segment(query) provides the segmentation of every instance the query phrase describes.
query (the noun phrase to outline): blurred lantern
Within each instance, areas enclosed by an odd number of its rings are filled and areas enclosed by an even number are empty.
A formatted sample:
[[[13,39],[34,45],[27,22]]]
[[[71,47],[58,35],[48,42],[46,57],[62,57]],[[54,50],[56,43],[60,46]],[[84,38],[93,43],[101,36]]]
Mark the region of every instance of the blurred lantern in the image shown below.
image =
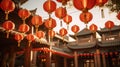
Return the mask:
[[[34,35],[30,34],[29,33],[26,37],[26,38],[28,41],[28,46],[30,47],[31,42],[34,41],[35,37],[34,39]]]
[[[8,14],[13,11],[14,11],[15,7],[15,3],[11,0],[2,0],[1,4],[1,8],[4,12],[5,11],[6,16],[5,19],[6,20],[8,20]]]
[[[105,55],[108,56],[108,53],[106,51]]]
[[[18,47],[20,47],[20,43],[22,39],[23,41],[24,36],[21,34],[17,33],[16,35],[15,33],[14,39],[17,40],[18,44]]]
[[[23,20],[23,23],[25,23],[25,21],[31,14],[29,10],[25,9],[20,9],[18,13],[19,17]]]
[[[120,21],[120,12],[118,12],[117,17]]]
[[[67,5],[67,2],[70,0],[56,0],[61,3],[62,3],[63,6]]]
[[[116,55],[120,54],[118,52],[114,52],[115,56]]]
[[[103,7],[105,3],[109,2],[107,1],[109,0],[96,0],[96,5],[100,6],[99,7]],[[101,10],[101,15],[103,19],[104,17],[104,13],[103,8]]]
[[[60,36],[64,37],[64,36],[68,33],[66,29],[65,28],[61,28],[59,31]],[[63,42],[64,40],[64,39],[63,37]]]
[[[2,27],[6,30],[7,34],[7,38],[9,38],[9,32],[15,28],[15,24],[11,21],[5,21],[2,26],[4,26]]]
[[[62,25],[62,20],[60,19],[63,19],[67,14],[66,8],[60,7],[56,9],[55,12],[55,16],[61,20],[60,23],[61,27]]]
[[[91,24],[89,28],[94,34],[96,32],[98,28],[95,24]]]
[[[78,41],[78,40],[76,36],[76,35],[80,29],[79,26],[75,25],[74,24],[71,28],[71,29],[75,36],[77,43]]]
[[[110,54],[111,57],[113,54],[113,52],[108,53]]]
[[[75,34],[80,30],[79,26],[75,25],[74,24],[71,28],[72,32],[76,33]]]
[[[29,27],[27,24],[21,24],[19,27],[19,31],[23,33],[24,33],[28,32],[30,28]]]
[[[50,19],[51,16],[50,15],[54,10],[55,12],[56,7],[56,3],[55,2],[51,0],[47,0],[43,5],[44,10],[47,12],[48,12],[49,16]]]
[[[93,17],[92,13],[88,12],[84,13],[82,12],[79,17],[81,21],[85,23],[86,25],[86,29],[87,27],[88,22],[90,22],[91,21]]]
[[[113,28],[114,26],[114,22],[112,21],[108,21],[105,23],[105,27],[109,29]]]
[[[36,15],[32,17],[31,22],[35,27],[36,29],[36,33],[38,31],[38,27],[43,24],[42,19],[42,17],[38,15]]]
[[[48,18],[50,19],[45,20],[45,27],[49,29],[50,30],[56,27],[56,20],[52,18]]]
[[[48,31],[48,35],[51,39],[52,38],[55,36],[55,31],[51,30]]]
[[[72,22],[72,16],[68,15],[66,15],[63,19],[63,20],[67,25],[67,29],[69,29],[69,23]]]
[[[46,35],[45,34],[43,31],[37,31],[36,34],[37,37],[41,39],[42,38]]]
[[[73,4],[75,8],[82,11],[82,12],[86,12],[91,9],[93,8],[96,3],[96,0],[73,0]]]

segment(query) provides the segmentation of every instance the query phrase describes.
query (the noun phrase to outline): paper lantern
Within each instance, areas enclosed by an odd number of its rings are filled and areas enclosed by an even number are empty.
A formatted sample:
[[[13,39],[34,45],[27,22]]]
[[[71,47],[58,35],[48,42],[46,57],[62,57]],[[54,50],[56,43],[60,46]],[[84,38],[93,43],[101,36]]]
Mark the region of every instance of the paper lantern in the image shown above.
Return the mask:
[[[48,35],[51,39],[52,38],[55,36],[55,31],[51,30],[48,31]]]
[[[15,34],[14,38],[18,43],[18,47],[20,47],[20,43],[22,39],[23,41],[24,36],[22,34],[16,33],[18,34]]]
[[[79,17],[81,21],[85,23],[85,24],[89,24],[87,23],[91,21],[93,17],[92,13],[88,12],[84,13],[82,12]]]
[[[68,33],[66,29],[65,28],[61,28],[59,31],[59,33],[62,37],[66,35]]]
[[[96,3],[96,0],[73,0],[73,4],[75,8],[82,11],[82,12],[86,12],[94,7]]]
[[[63,20],[67,25],[67,29],[69,29],[69,26],[68,26],[71,21],[72,23],[72,16],[68,15],[66,15],[63,19]]]
[[[4,26],[2,27],[6,30],[7,34],[7,38],[9,38],[9,32],[15,28],[15,24],[11,21],[5,21],[2,26]]]
[[[105,27],[109,29],[113,28],[114,26],[114,22],[112,21],[108,21],[105,23]]]
[[[68,4],[66,3],[70,0],[55,0],[58,2],[62,3],[63,6],[64,4],[64,6]]]
[[[98,5],[100,7],[105,6],[103,5],[109,1],[107,0],[96,0],[96,5]]]
[[[37,37],[41,39],[42,38],[46,35],[45,34],[43,31],[37,31],[36,34]]]
[[[6,20],[8,20],[8,14],[13,11],[14,11],[15,7],[15,3],[13,1],[9,0],[2,0],[1,5],[0,5],[2,10],[5,11],[6,16],[5,19]]]
[[[94,24],[91,24],[89,28],[93,33],[97,31],[98,27]]]
[[[36,33],[38,31],[38,27],[43,24],[42,19],[42,17],[38,15],[36,15],[32,17],[31,22],[35,27],[36,29]]]
[[[48,12],[49,16],[50,19],[50,15],[54,10],[55,12],[56,7],[56,3],[55,2],[51,0],[47,0],[43,5],[44,10],[47,12]]]
[[[21,24],[19,27],[19,31],[23,33],[24,33],[28,32],[30,28],[29,27],[27,24]]]
[[[117,17],[120,21],[120,12],[118,12]]]
[[[31,14],[29,10],[25,9],[21,9],[18,11],[18,15],[23,21],[24,24],[25,22],[25,21]]]
[[[80,29],[79,26],[75,25],[74,24],[71,28],[72,32],[76,34],[79,30]]]
[[[56,20],[52,18],[48,19],[45,21],[45,23],[46,28],[50,29],[48,30],[55,28],[56,26]]]
[[[35,37],[34,39],[34,35],[30,34],[29,33],[26,37],[26,38],[28,41],[28,46],[30,47],[31,42],[34,41]]]
[[[67,15],[67,12],[65,8],[61,7],[60,7],[56,9],[55,12],[55,16],[61,20],[62,19]],[[62,21],[60,22],[61,24],[62,27]]]

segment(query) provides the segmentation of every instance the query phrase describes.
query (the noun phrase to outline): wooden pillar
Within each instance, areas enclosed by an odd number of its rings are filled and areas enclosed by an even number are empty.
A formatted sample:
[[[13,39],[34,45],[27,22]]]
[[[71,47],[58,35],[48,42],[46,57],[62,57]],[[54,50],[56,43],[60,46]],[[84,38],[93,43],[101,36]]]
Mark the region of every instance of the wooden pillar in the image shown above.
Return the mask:
[[[45,63],[46,67],[52,67],[51,64],[51,60],[50,53],[47,53],[46,56],[46,62]]]
[[[77,51],[74,51],[74,66],[77,67],[78,67],[78,56]]]
[[[16,56],[15,47],[13,45],[10,50],[9,57],[9,67],[16,67],[14,66],[15,64],[15,60]]]
[[[0,66],[2,67],[6,67],[8,56],[9,56],[8,52],[4,52],[2,58],[2,62]]]
[[[97,62],[97,67],[101,67],[101,63],[100,56],[100,50],[98,49],[96,50]]]
[[[30,67],[31,60],[30,62],[31,54],[31,47],[30,46],[26,46],[25,51],[25,52],[24,56],[25,54],[24,59],[24,67]]]
[[[30,66],[34,67],[32,66],[36,66],[36,62],[37,56],[37,51],[32,51],[32,59],[30,60],[32,60],[31,64],[33,65]]]
[[[106,67],[106,63],[105,54],[103,52],[102,57],[103,62],[102,60],[103,63],[103,67]]]
[[[97,57],[95,52],[94,54],[94,61],[95,67],[97,67],[98,63],[97,65]]]
[[[64,58],[64,67],[67,67],[67,58]]]

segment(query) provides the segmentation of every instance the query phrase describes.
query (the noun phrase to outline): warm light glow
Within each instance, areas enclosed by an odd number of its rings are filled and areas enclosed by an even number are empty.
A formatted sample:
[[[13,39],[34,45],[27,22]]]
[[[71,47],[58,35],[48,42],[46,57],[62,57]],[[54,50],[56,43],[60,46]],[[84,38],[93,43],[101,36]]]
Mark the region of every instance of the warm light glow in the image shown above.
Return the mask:
[[[120,20],[116,19],[118,18],[115,16],[118,14],[114,12],[110,12],[110,10],[108,8],[104,7],[103,6],[105,18],[101,18],[101,8],[100,10],[99,6],[95,6],[95,7],[89,10],[89,13],[90,11],[93,15],[93,19],[88,23],[88,27],[89,26],[94,23],[95,24],[98,26],[98,30],[100,30],[100,28],[104,28],[105,26],[104,25],[107,20],[109,20],[113,21],[115,25],[120,25]],[[27,9],[32,10],[36,8],[37,8],[37,15],[38,13],[41,17],[42,16],[43,19],[47,19],[49,16],[48,17],[48,13],[45,12],[42,6],[45,1],[46,0],[39,0],[33,1],[35,0],[30,0],[23,5],[21,6]],[[79,26],[80,27],[80,31],[84,29],[85,28],[85,24],[81,21],[80,22],[79,17],[80,13],[82,12],[78,10],[73,7],[72,8],[66,7],[67,11],[67,15],[68,14],[72,16],[72,21],[69,25],[69,28],[71,28],[71,26],[75,25],[75,24]],[[58,34],[59,30],[60,29],[61,29],[60,25],[59,21],[60,22],[59,18],[56,18],[55,14],[53,13],[52,12],[51,17],[55,19],[57,23],[57,25],[54,29],[54,32],[55,30]],[[57,5],[56,7],[58,7],[56,8],[60,7],[61,4],[56,1],[55,1]],[[62,26],[63,27],[67,29],[67,27],[66,23],[63,23]],[[68,30],[69,35],[70,34],[75,34],[70,30]],[[31,4],[36,3],[33,5]]]

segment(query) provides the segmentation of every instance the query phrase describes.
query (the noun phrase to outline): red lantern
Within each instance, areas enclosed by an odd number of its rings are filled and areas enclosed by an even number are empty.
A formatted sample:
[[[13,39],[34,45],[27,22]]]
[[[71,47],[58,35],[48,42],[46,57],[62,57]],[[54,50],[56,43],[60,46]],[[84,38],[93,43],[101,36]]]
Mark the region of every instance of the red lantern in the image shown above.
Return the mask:
[[[51,14],[54,10],[55,12],[56,7],[56,3],[55,2],[51,0],[47,0],[43,5],[44,10],[47,12],[49,13],[47,14]]]
[[[66,15],[63,19],[64,23],[65,22],[68,26],[70,22],[72,22],[72,16],[68,15]],[[68,28],[70,27],[66,27]]]
[[[114,26],[114,22],[112,21],[108,21],[105,23],[105,27],[109,29],[113,28]]]
[[[96,32],[98,27],[94,24],[93,24],[92,25],[91,24],[89,28],[92,32]]]
[[[57,8],[55,11],[55,16],[60,19],[61,19],[67,15],[67,12],[65,8],[61,7]]]
[[[62,37],[66,35],[68,33],[66,29],[65,28],[61,28],[59,31],[59,32]]]
[[[4,19],[8,20],[8,14],[13,11],[14,11],[15,7],[15,5],[13,1],[9,0],[2,0],[1,4],[1,8],[4,12],[5,10],[6,18]]]
[[[75,8],[84,12],[86,12],[91,9],[93,8],[96,3],[96,0],[73,0],[73,4]]]
[[[96,0],[96,6],[97,4],[100,8],[101,7],[109,0]]]
[[[27,24],[21,24],[19,27],[19,31],[23,33],[24,33],[28,32],[30,28],[29,27]]]
[[[87,23],[91,21],[93,17],[92,13],[88,12],[84,13],[81,13],[79,17],[81,21],[85,23],[85,24],[89,24]]]
[[[60,7],[56,9],[55,12],[55,16],[60,19],[63,19],[67,14],[67,12],[65,8],[61,7]],[[61,22],[61,27],[62,25],[62,20]]]
[[[63,21],[67,24],[68,24],[72,21],[72,17],[70,15],[66,15],[63,19]]]
[[[7,38],[9,38],[9,32],[15,28],[15,24],[11,21],[5,21],[3,24],[3,28],[6,30],[7,34]]]
[[[120,11],[117,15],[117,17],[120,21]]]
[[[14,39],[17,40],[18,44],[18,47],[20,47],[20,43],[22,39],[23,41],[24,36],[21,34],[15,34],[15,35]]]
[[[51,38],[53,38],[55,35],[55,31],[51,30],[50,31],[49,29],[48,34],[50,37]]]
[[[79,30],[80,29],[79,26],[75,25],[74,24],[71,28],[72,32],[77,33]]]
[[[66,5],[69,0],[57,0],[57,1],[62,3],[62,5]]]
[[[42,31],[38,31],[37,33],[36,31],[36,36],[39,38],[43,38],[45,35],[46,34]]]
[[[48,19],[45,21],[45,24],[46,28],[50,29],[54,29],[52,28],[56,27],[56,20],[52,18]]]
[[[27,45],[30,46],[31,42],[34,41],[35,37],[34,39],[34,35],[30,34],[29,33],[26,37],[26,39],[27,39],[29,44]]]
[[[19,16],[23,21],[24,24],[26,19],[27,18],[31,15],[30,11],[29,11],[26,9],[20,9],[18,13]]]
[[[35,27],[36,29],[36,33],[38,31],[38,27],[43,24],[42,19],[42,17],[38,15],[34,16],[33,16],[31,20],[31,22]]]

